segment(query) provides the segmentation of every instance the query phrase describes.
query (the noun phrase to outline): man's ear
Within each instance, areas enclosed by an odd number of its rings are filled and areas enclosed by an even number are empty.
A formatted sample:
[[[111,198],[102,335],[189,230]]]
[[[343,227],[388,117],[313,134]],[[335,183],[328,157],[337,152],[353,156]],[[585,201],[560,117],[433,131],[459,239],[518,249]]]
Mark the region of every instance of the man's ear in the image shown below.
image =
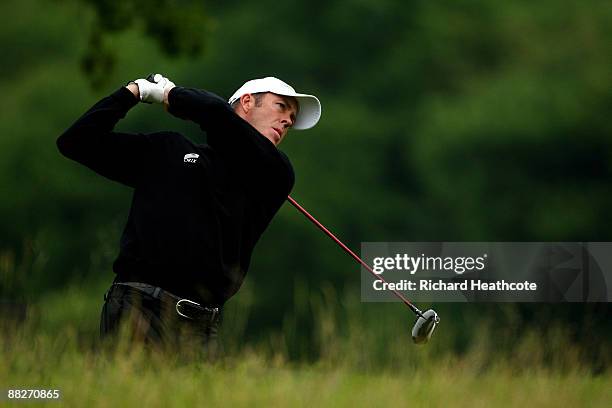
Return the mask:
[[[245,113],[247,113],[251,110],[254,105],[254,98],[252,94],[245,94],[240,97],[240,103]]]

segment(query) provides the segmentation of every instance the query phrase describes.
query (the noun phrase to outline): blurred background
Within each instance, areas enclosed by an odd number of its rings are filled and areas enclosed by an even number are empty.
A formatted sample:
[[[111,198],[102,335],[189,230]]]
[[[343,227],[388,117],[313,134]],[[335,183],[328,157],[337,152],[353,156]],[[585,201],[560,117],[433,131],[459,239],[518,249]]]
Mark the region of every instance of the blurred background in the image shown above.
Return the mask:
[[[74,326],[84,342],[95,342],[103,294],[114,277],[111,267],[130,205],[131,189],[105,179],[59,155],[54,140],[92,104],[129,81],[158,71],[180,85],[203,88],[227,98],[246,80],[273,74],[303,92],[317,94],[323,105],[322,121],[313,130],[290,133],[281,146],[295,165],[296,181],[292,196],[357,252],[365,241],[611,241],[612,175],[612,9],[607,1],[399,1],[387,0],[215,2],[185,1],[4,0],[0,5],[2,60],[0,82],[0,294],[3,320],[28,318],[40,330],[51,332]],[[395,354],[424,353],[408,345],[413,316],[402,305],[359,303],[359,266],[287,204],[283,207],[256,248],[244,287],[227,305],[224,334],[228,351],[266,343],[295,361],[337,357],[351,343],[357,358],[391,365]],[[442,322],[427,352],[458,356],[477,348],[551,365],[572,347],[572,358],[598,372],[609,367],[611,330],[609,303],[591,304],[438,304]],[[138,105],[118,127],[121,131],[142,132],[177,130],[199,142],[206,142],[198,127],[165,114],[159,106]],[[535,341],[548,351],[534,356],[519,351]]]

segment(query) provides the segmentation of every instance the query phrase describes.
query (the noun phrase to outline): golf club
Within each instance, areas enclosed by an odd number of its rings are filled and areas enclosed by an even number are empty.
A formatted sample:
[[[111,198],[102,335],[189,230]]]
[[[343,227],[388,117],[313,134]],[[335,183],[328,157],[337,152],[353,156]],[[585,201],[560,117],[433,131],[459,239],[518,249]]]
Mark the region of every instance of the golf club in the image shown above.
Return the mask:
[[[432,309],[422,312],[412,303],[396,290],[392,290],[395,296],[399,298],[404,304],[410,308],[417,318],[412,330],[412,335],[413,341],[417,344],[423,344],[427,343],[440,320],[436,312]],[[383,277],[375,273],[371,267],[367,264],[344,244],[333,234],[290,196],[287,197],[288,201],[299,211],[303,214],[346,252],[358,262],[378,280],[386,283]]]

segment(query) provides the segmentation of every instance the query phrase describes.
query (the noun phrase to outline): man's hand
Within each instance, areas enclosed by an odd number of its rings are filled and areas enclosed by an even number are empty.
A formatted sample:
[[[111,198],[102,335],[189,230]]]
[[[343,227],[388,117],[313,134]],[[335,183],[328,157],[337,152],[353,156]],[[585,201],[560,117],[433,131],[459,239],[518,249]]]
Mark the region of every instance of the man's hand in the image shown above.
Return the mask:
[[[175,87],[175,86],[172,82],[171,84],[173,85],[169,86],[166,86],[164,90],[163,100],[164,110],[167,112],[169,108],[169,93],[171,89]]]
[[[167,101],[167,92],[175,86],[175,84],[165,77],[160,74],[155,74],[148,77],[145,79],[138,79],[133,81],[138,87],[139,94],[141,102],[150,103],[164,103],[165,101],[164,95]]]

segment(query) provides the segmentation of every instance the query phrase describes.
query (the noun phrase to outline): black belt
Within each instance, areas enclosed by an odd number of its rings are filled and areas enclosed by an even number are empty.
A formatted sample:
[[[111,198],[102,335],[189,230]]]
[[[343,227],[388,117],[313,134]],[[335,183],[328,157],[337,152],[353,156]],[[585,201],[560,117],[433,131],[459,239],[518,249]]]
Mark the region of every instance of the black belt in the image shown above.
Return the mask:
[[[219,316],[219,308],[204,306],[194,301],[184,298],[175,295],[158,287],[144,283],[138,282],[116,282],[111,287],[107,293],[113,290],[114,287],[129,287],[146,294],[156,299],[161,300],[164,298],[170,298],[175,304],[176,313],[180,316],[192,320],[208,320],[214,323]],[[105,294],[105,301],[107,297]]]

